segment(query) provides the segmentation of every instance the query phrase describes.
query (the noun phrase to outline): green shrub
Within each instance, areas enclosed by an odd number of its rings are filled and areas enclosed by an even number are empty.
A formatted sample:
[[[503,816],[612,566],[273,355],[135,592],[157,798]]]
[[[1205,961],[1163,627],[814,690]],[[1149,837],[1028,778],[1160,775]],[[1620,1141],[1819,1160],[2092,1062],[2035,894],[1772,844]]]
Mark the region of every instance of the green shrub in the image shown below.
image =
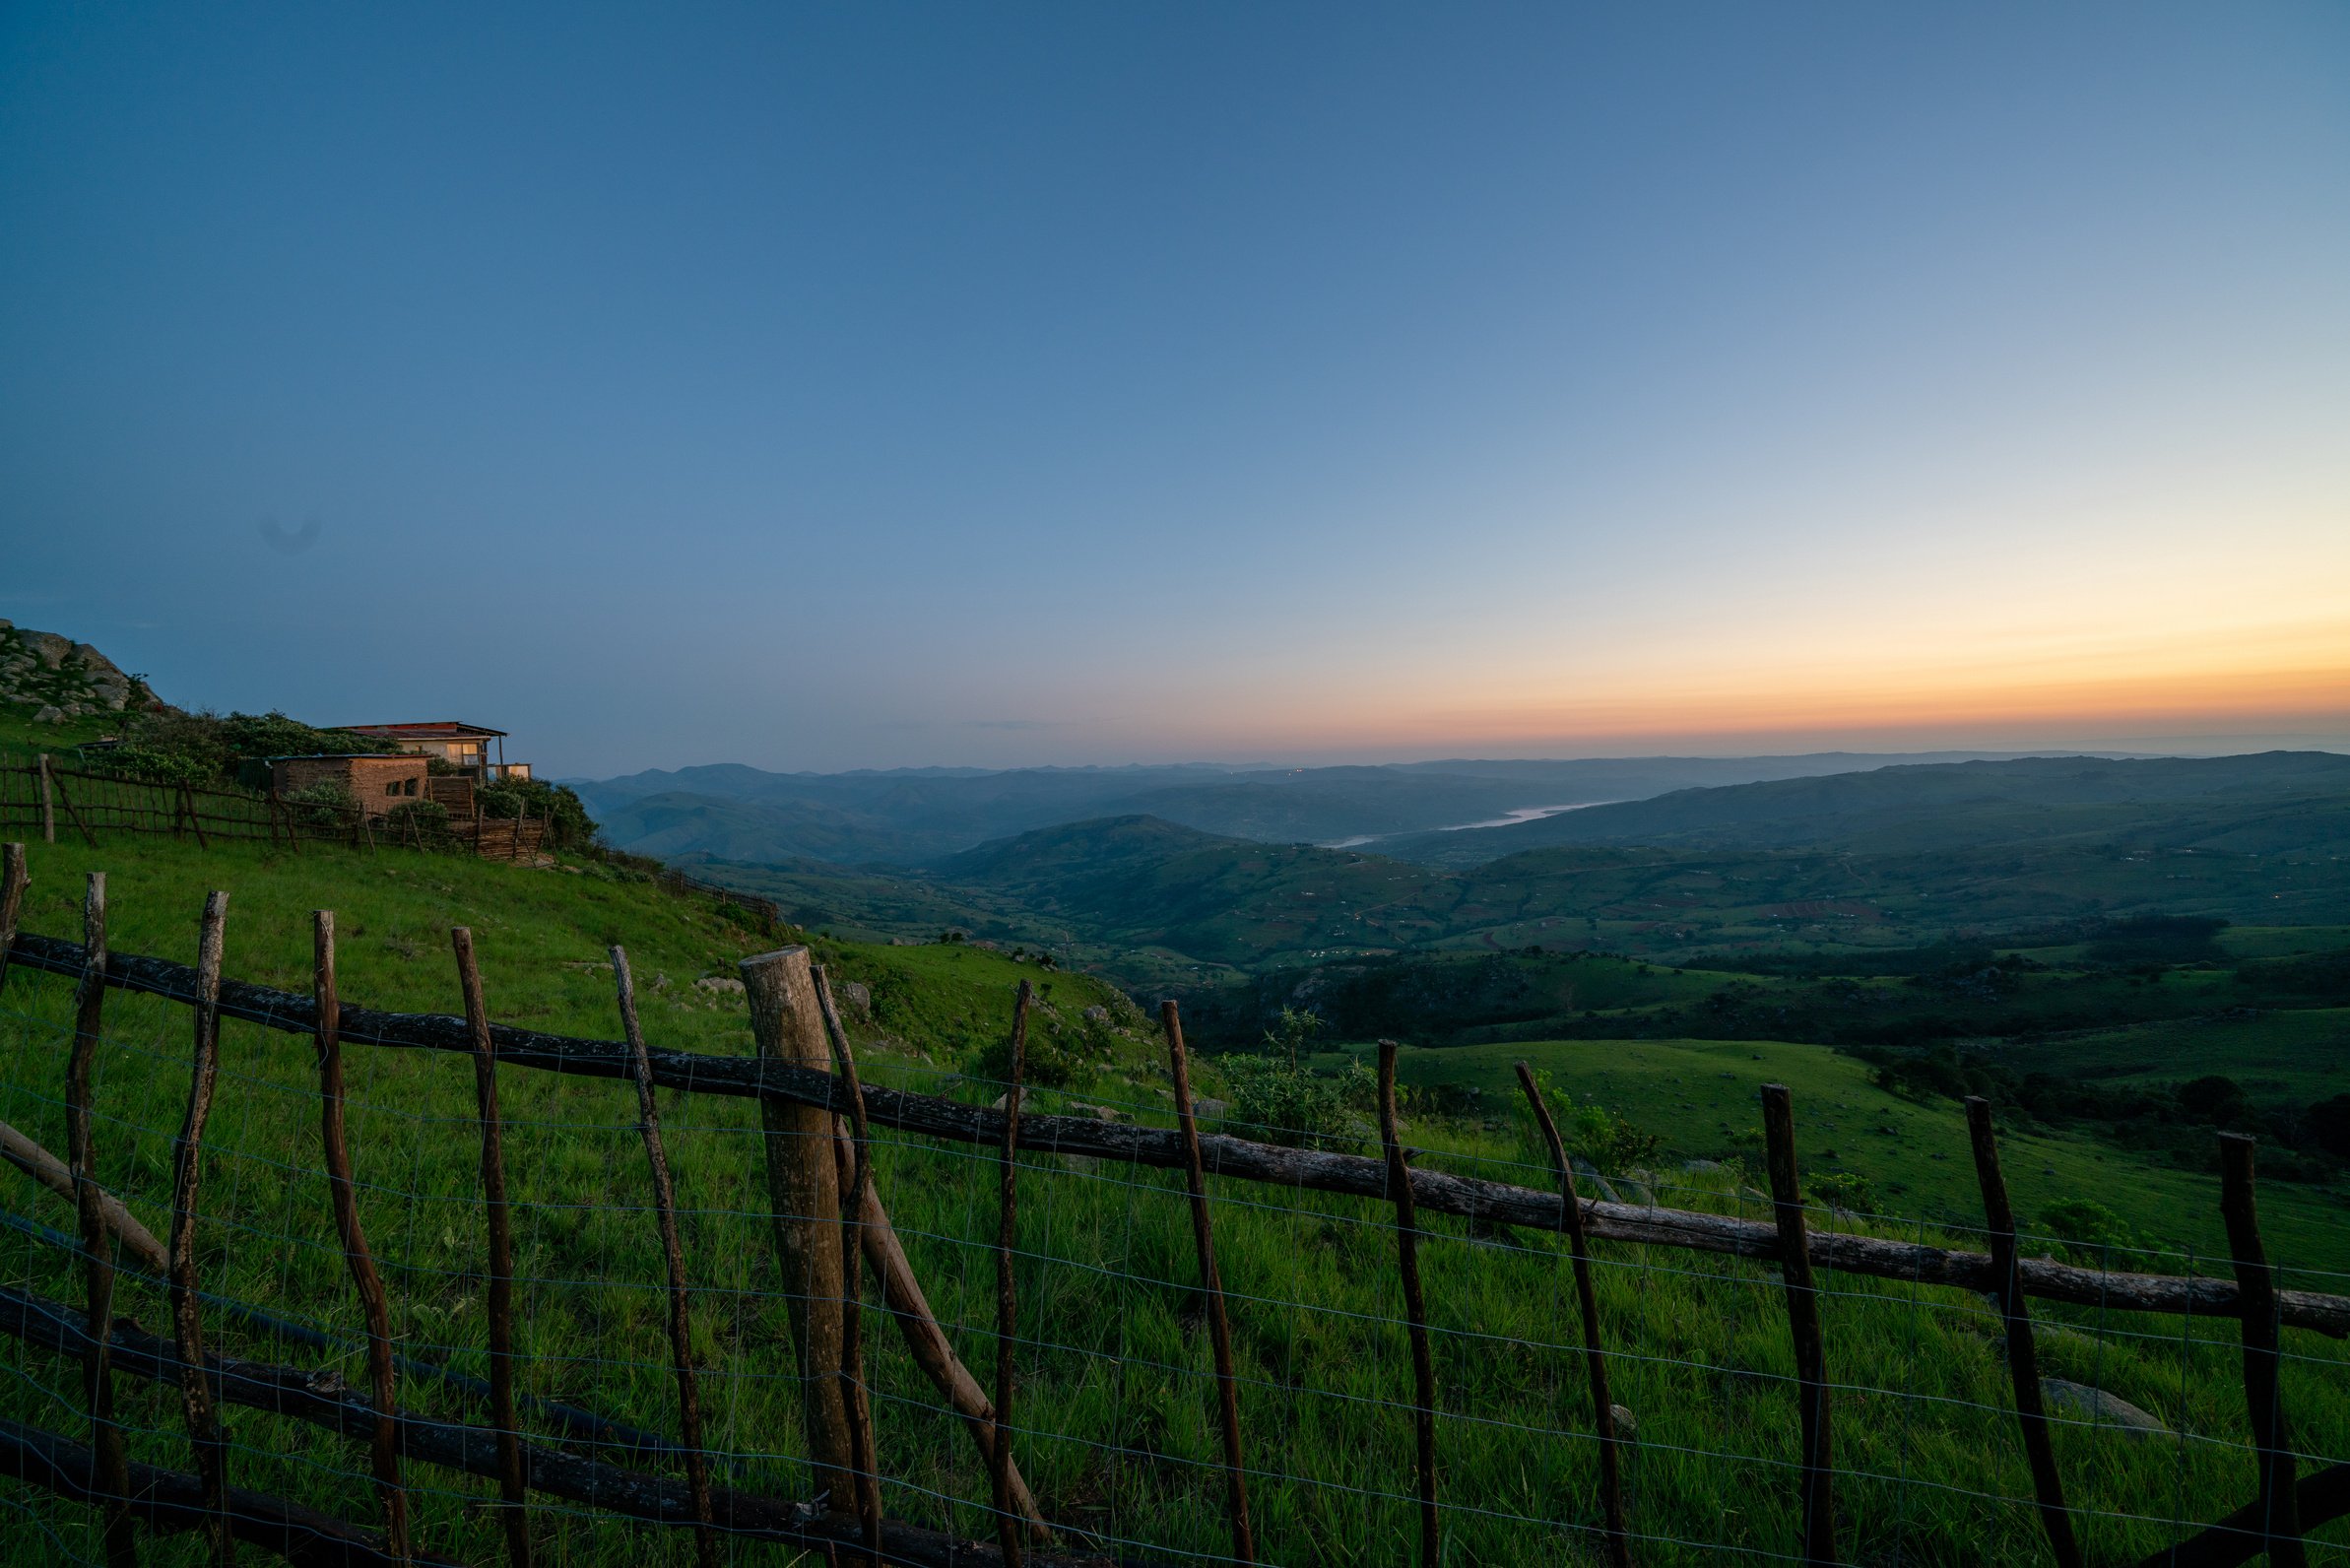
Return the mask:
[[[281,801],[296,824],[315,828],[339,830],[348,826],[358,809],[356,800],[342,780],[322,779],[282,796]]]
[[[1330,1076],[1266,1056],[1226,1056],[1218,1064],[1231,1090],[1230,1119],[1267,1141],[1313,1148],[1351,1149],[1376,1139],[1377,1078],[1361,1062],[1349,1062]]]
[[[1095,1064],[1084,1048],[1085,1035],[1080,1029],[1054,1030],[1041,1010],[1032,1012],[1024,1048],[1022,1080],[1025,1085],[1061,1089],[1081,1087],[1092,1078]],[[970,1076],[994,1083],[1007,1083],[1011,1078],[1010,1041],[1008,1035],[990,1041],[974,1053],[967,1070]]]
[[[1595,1100],[1577,1100],[1571,1090],[1554,1083],[1548,1072],[1536,1069],[1533,1075],[1570,1158],[1580,1158],[1603,1174],[1613,1175],[1653,1162],[1662,1141],[1657,1135],[1643,1132],[1625,1118]],[[1530,1163],[1547,1167],[1552,1156],[1530,1110],[1522,1108],[1518,1115],[1522,1156]]]
[[[2076,1198],[2060,1200],[2046,1207],[2039,1215],[2039,1230],[2062,1244],[2060,1253],[2083,1266],[2102,1267],[2110,1250],[2133,1250],[2145,1247],[2145,1241],[2107,1207],[2094,1201]]]
[[[1857,1172],[1838,1171],[1808,1174],[1804,1184],[1811,1201],[1839,1213],[1872,1212],[1876,1207],[1875,1195],[1868,1180]]]
[[[475,797],[483,817],[492,818],[514,818],[526,816],[549,824],[551,842],[555,845],[585,845],[592,840],[598,828],[580,799],[570,788],[528,779],[504,779],[480,787]]]

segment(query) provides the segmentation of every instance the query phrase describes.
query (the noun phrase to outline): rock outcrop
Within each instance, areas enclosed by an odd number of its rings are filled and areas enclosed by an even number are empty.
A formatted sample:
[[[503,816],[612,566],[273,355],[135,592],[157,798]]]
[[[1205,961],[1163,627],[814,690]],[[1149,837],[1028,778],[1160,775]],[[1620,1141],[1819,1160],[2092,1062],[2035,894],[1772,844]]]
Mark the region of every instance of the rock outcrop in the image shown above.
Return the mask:
[[[21,628],[0,619],[0,700],[33,706],[45,722],[112,713],[133,713],[163,707],[142,680],[124,672],[93,645],[74,642],[59,634]]]

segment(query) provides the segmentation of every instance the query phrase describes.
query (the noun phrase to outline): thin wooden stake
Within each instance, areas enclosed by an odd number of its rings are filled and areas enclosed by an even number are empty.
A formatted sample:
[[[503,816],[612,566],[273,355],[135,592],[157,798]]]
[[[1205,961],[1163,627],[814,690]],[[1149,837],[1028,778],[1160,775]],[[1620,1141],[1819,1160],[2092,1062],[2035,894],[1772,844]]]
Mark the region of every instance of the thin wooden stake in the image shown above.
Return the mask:
[[[44,843],[55,843],[55,819],[52,796],[52,782],[50,760],[47,753],[40,753],[36,759],[38,779],[41,828]]]
[[[682,1244],[677,1224],[674,1186],[660,1129],[648,1051],[639,1022],[630,968],[624,949],[617,944],[610,948],[623,1032],[634,1061],[640,1131],[651,1173],[657,1222],[668,1277],[673,1368],[679,1391],[685,1465],[696,1522],[696,1556],[701,1568],[717,1568],[720,1554],[712,1529],[713,1515],[695,1369],[690,1344],[689,1299]]]
[[[1420,1506],[1420,1552],[1422,1568],[1435,1568],[1441,1553],[1434,1446],[1435,1384],[1425,1303],[1418,1263],[1418,1228],[1407,1156],[1398,1140],[1395,1074],[1397,1042],[1383,1039],[1379,1044],[1379,1115],[1388,1185],[1397,1212],[1399,1263],[1403,1280],[1415,1384],[1416,1464]]]
[[[62,806],[89,847],[98,848],[98,839],[78,810],[65,788],[63,778],[58,776],[54,782],[57,804]],[[53,821],[48,820],[44,811],[44,830],[50,841],[53,841]]]
[[[1798,1378],[1801,1430],[1802,1559],[1809,1564],[1833,1564],[1838,1562],[1833,1514],[1831,1425],[1821,1329],[1794,1141],[1791,1092],[1784,1084],[1764,1084],[1761,1089],[1769,1167],[1789,1318]]]
[[[481,1166],[489,1232],[487,1313],[492,1411],[500,1469],[501,1507],[509,1557],[515,1568],[529,1568],[532,1556],[518,1422],[515,1416],[511,1239],[493,1045],[470,930],[452,927],[451,937],[473,1047],[482,1146]]]
[[[869,1564],[881,1568],[882,1510],[877,1446],[862,1348],[862,1275],[863,1212],[872,1185],[868,1115],[854,1055],[837,1012],[824,966],[811,965],[816,995],[851,1107],[848,1158],[842,1189],[846,1195],[842,1207],[842,1344],[840,1372],[844,1407],[849,1417],[851,1449],[857,1460],[854,1475],[856,1498]],[[835,1117],[835,1150],[840,1149]]]
[[[1183,1141],[1196,1250],[1208,1309],[1218,1387],[1227,1486],[1227,1503],[1234,1560],[1249,1565],[1257,1559],[1248,1500],[1233,1353],[1226,1304],[1215,1253],[1202,1150],[1188,1075],[1188,1060],[1177,1002],[1169,998],[1161,1003],[1161,1020],[1168,1047],[1180,1133]]]
[[[205,1529],[216,1561],[226,1567],[234,1561],[234,1539],[228,1520],[224,1443],[203,1344],[201,1302],[195,1260],[195,1229],[202,1173],[202,1139],[215,1094],[219,1065],[219,1003],[228,892],[217,890],[208,893],[201,918],[196,990],[192,1010],[194,1033],[191,1083],[182,1128],[173,1147],[173,1196],[167,1251],[167,1290],[179,1361],[182,1410],[211,1520]]]
[[[2043,1399],[2035,1339],[2027,1300],[2021,1290],[2016,1224],[2001,1169],[1989,1101],[1972,1095],[1965,1100],[1974,1158],[1987,1218],[1990,1248],[1998,1278],[1997,1293],[2004,1323],[2008,1362],[2021,1433],[2034,1482],[2041,1521],[2059,1568],[2081,1568],[2082,1561],[2056,1466]]]
[[[321,1090],[321,1136],[334,1215],[347,1266],[366,1323],[369,1378],[377,1419],[370,1440],[371,1466],[384,1518],[386,1550],[397,1561],[411,1557],[407,1501],[401,1475],[396,1377],[387,1292],[371,1257],[357,1209],[353,1170],[347,1146],[333,910],[314,911],[314,962],[315,1041]]]
[[[0,983],[4,985],[10,962],[10,952],[21,921],[25,891],[29,883],[26,846],[20,842],[10,842],[0,846]]]
[[[85,905],[85,964],[76,995],[76,1030],[68,1067],[67,1104],[69,1164],[73,1173],[85,1267],[87,1332],[91,1341],[84,1359],[85,1391],[93,1427],[94,1478],[103,1499],[103,1542],[110,1568],[136,1568],[137,1550],[129,1509],[129,1473],[122,1430],[116,1422],[108,1343],[112,1319],[114,1241],[96,1177],[91,1074],[101,1036],[107,954],[105,873],[93,871],[88,878]]]
[[[2222,1207],[2244,1308],[2241,1321],[2246,1394],[2258,1463],[2259,1527],[2272,1568],[2306,1568],[2307,1558],[2297,1500],[2292,1439],[2279,1393],[2279,1314],[2273,1269],[2267,1264],[2257,1222],[2254,1189],[2255,1140],[2240,1134],[2221,1134],[2220,1140],[2223,1185]]]
[[[1609,1562],[1616,1568],[1629,1568],[1631,1557],[1621,1485],[1619,1444],[1605,1365],[1593,1271],[1582,1207],[1569,1155],[1528,1063],[1516,1063],[1516,1073],[1548,1147],[1561,1191],[1565,1227],[1569,1242],[1582,1325],[1596,1434],[1599,1442],[1602,1512],[1606,1531]]]
[[[992,1491],[1000,1550],[1007,1568],[1019,1568],[1021,1553],[1019,1519],[1014,1511],[1011,1485],[1011,1423],[1016,1384],[1016,1288],[1013,1254],[1016,1238],[1016,1144],[1023,1093],[1025,1040],[1032,991],[1024,978],[1017,986],[1009,1050],[1009,1066],[1001,1152],[1001,1202],[998,1258],[998,1351],[994,1407],[995,1448],[991,1470]]]

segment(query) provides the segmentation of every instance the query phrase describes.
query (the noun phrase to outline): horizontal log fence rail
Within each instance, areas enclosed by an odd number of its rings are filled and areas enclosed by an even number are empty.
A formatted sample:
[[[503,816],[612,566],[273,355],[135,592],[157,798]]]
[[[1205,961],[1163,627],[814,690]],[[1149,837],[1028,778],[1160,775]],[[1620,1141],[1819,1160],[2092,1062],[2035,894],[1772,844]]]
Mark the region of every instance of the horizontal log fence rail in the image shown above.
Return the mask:
[[[622,951],[612,951],[622,1039],[575,1038],[493,1021],[465,932],[454,933],[464,1015],[383,1012],[340,1000],[331,916],[318,919],[316,983],[308,996],[225,977],[216,894],[198,965],[109,950],[96,876],[80,941],[20,930],[26,857],[11,845],[0,899],[0,986],[17,973],[10,1093],[58,1110],[30,1084],[33,974],[73,982],[63,1107],[76,1139],[67,1160],[0,1122],[0,1156],[80,1210],[78,1237],[6,1215],[8,1233],[44,1240],[57,1262],[0,1289],[0,1327],[24,1367],[80,1366],[82,1397],[53,1393],[0,1414],[0,1474],[98,1514],[110,1565],[134,1561],[142,1535],[194,1535],[219,1561],[247,1544],[299,1563],[442,1562],[452,1541],[500,1554],[424,1505],[447,1474],[490,1487],[507,1560],[620,1561],[582,1530],[642,1530],[709,1568],[765,1542],[829,1563],[1110,1565],[1187,1562],[1459,1562],[1556,1561],[1989,1560],[1962,1538],[1904,1538],[1884,1515],[1948,1494],[2031,1522],[2002,1537],[2050,1560],[2219,1565],[2350,1560],[2332,1525],[2350,1512],[2339,1387],[2350,1365],[2323,1342],[2350,1338],[2350,1294],[2283,1286],[2260,1241],[2249,1144],[2227,1146],[2225,1272],[2138,1273],[2023,1255],[1986,1106],[1966,1118],[1986,1208],[1982,1250],[1926,1240],[1922,1226],[1852,1222],[1804,1204],[1789,1094],[1764,1089],[1770,1188],[1760,1214],[1599,1199],[1585,1190],[1531,1075],[1523,1077],[1550,1162],[1543,1184],[1435,1168],[1402,1141],[1392,1048],[1382,1050],[1379,1154],[1255,1141],[1196,1124],[1175,1006],[1164,1009],[1175,1126],[1053,1111],[1016,1080],[1041,1018],[1025,987],[1012,1008],[1013,1086],[993,1106],[862,1078],[821,969],[795,947],[744,963],[755,1055],[649,1046]],[[517,1388],[537,1290],[619,1286],[524,1271],[506,1218],[508,1170],[530,1173],[555,1136],[640,1137],[647,1217],[633,1251],[662,1263],[664,1360],[629,1362],[594,1345],[577,1364],[639,1367],[632,1389],[674,1385],[683,1435],[644,1433]],[[244,1356],[204,1337],[273,1320],[205,1281],[233,1248],[206,1242],[210,1118],[253,1117],[256,1091],[316,1094],[324,1159],[280,1172],[326,1176],[336,1204],[330,1253],[365,1311],[366,1335],[327,1339],[354,1377]],[[2083,1418],[2043,1407],[2039,1353],[2080,1366],[2084,1343],[2178,1356],[2177,1378],[2240,1346],[2243,1437],[2177,1432],[2148,1494],[2122,1507],[2081,1461]],[[130,1049],[103,1022],[107,995],[154,997],[194,1019],[195,1055],[155,1048],[134,1059],[194,1072],[172,1157],[168,1247],[132,1211],[145,1198],[103,1181],[134,1130],[91,1083],[94,1058]],[[477,1149],[489,1200],[386,1185],[381,1139],[345,1143],[344,1061],[424,1064],[435,1053],[468,1058],[482,1093],[468,1116],[364,1106]],[[1594,1276],[1654,1288],[1745,1292],[1780,1316],[1786,1369],[1745,1373],[1645,1349]],[[1903,1390],[1855,1373],[1854,1312],[1988,1321],[2015,1396]],[[1746,1378],[1786,1390],[1785,1433],[1755,1454],[1611,1402],[1667,1371],[1733,1400]],[[1376,1312],[1316,1301],[1231,1270],[1236,1225],[1287,1225],[1293,1263],[1326,1246],[1402,1293]],[[1902,1442],[1892,1470],[1873,1427],[1923,1411],[2021,1447],[2029,1489],[1967,1490]],[[269,1446],[222,1418],[257,1410],[344,1446],[339,1507],[365,1525],[249,1486]],[[1721,1540],[1663,1511],[1682,1472],[1735,1464],[1772,1499],[1773,1539],[1725,1518]],[[1158,1413],[1114,1419],[1096,1436],[1058,1426],[1030,1381],[1050,1367],[1092,1367]],[[1527,1262],[1553,1290],[1537,1337],[1446,1308],[1476,1270]],[[443,1370],[482,1348],[395,1335],[392,1305],[487,1290],[488,1381]],[[1378,1333],[1397,1384],[1323,1386],[1272,1364],[1337,1333]],[[369,1222],[404,1196],[410,1229],[488,1227],[487,1260],[439,1267],[370,1250]],[[224,1022],[312,1041],[316,1089],[239,1076]],[[504,1070],[620,1080],[627,1099],[587,1120],[556,1120]],[[768,1228],[753,1271],[781,1288],[720,1283],[689,1238],[718,1219]],[[1334,1476],[1295,1470],[1309,1408],[1378,1449],[1377,1468]],[[1132,1314],[1193,1297],[1213,1357],[1131,1348]],[[686,1206],[681,1183],[722,1136],[745,1141],[752,1183],[721,1208]],[[721,1299],[782,1316],[758,1374],[694,1324]],[[1477,1484],[1446,1451],[1484,1440],[1553,1469],[1522,1494]],[[1558,1407],[1545,1417],[1476,1397],[1468,1386],[1545,1357]],[[798,1450],[745,1442],[730,1403],[749,1379],[781,1395]],[[125,1284],[171,1295],[170,1332],[157,1336],[120,1313]],[[1055,1229],[1123,1212],[1126,1237],[1083,1258]],[[2170,1488],[2215,1465],[2232,1480],[2199,1483],[2221,1518],[2197,1529]],[[1170,1515],[1121,1512],[1120,1480],[1189,1502]],[[891,1445],[915,1421],[977,1468]],[[1144,1207],[1171,1215],[1160,1250],[1135,1252]],[[1176,1438],[1173,1388],[1198,1391],[1184,1423],[1213,1437]],[[959,1220],[920,1204],[922,1185],[957,1193]],[[1126,1305],[1088,1314],[1074,1303],[1112,1289]],[[1286,1410],[1283,1426],[1251,1425],[1252,1407]],[[893,1224],[893,1195],[930,1219]],[[86,1431],[48,1429],[79,1405]],[[995,1369],[993,1395],[964,1359]]]

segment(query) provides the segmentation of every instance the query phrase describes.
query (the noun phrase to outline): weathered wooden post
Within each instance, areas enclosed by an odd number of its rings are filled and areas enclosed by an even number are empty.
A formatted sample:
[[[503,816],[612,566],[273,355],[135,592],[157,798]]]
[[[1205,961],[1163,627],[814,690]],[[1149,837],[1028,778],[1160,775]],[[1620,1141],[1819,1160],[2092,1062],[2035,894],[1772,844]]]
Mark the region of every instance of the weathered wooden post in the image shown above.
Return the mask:
[[[477,1108],[483,1143],[481,1165],[489,1242],[486,1302],[492,1415],[500,1473],[501,1515],[512,1568],[529,1568],[533,1559],[519,1423],[515,1413],[511,1228],[502,1146],[502,1119],[498,1097],[494,1046],[470,930],[459,926],[450,931],[476,1069]]]
[[[1997,1292],[2005,1330],[2007,1356],[2020,1426],[2044,1529],[2059,1568],[2081,1568],[2082,1561],[2056,1470],[2042,1395],[2036,1345],[2028,1305],[2021,1288],[2015,1220],[2001,1171],[1989,1101],[1977,1095],[1965,1099],[1973,1152],[1986,1212],[1991,1253],[1998,1279]]]
[[[104,1195],[96,1178],[92,1074],[102,1031],[107,953],[105,873],[93,871],[88,877],[85,906],[85,966],[77,987],[75,1034],[68,1065],[67,1096],[68,1157],[80,1222],[86,1291],[84,1381],[92,1425],[93,1480],[101,1502],[104,1547],[110,1568],[137,1568],[137,1549],[129,1508],[129,1471],[123,1432],[115,1417],[111,1358],[114,1239],[105,1209]]]
[[[1023,1092],[1026,1022],[1033,989],[1024,978],[1017,986],[1008,1057],[1008,1082],[1000,1155],[1001,1193],[997,1272],[998,1293],[996,1394],[994,1405],[995,1445],[991,1479],[1000,1552],[1007,1568],[1018,1568],[1022,1561],[1017,1518],[1013,1515],[1011,1488],[1011,1418],[1016,1391],[1016,1321],[1017,1301],[1014,1257],[1016,1238],[1017,1142]]]
[[[181,1132],[174,1145],[173,1204],[169,1230],[167,1287],[179,1359],[182,1407],[210,1519],[205,1528],[216,1561],[226,1568],[235,1560],[225,1468],[226,1445],[214,1404],[214,1390],[204,1350],[198,1274],[195,1264],[195,1234],[202,1170],[203,1138],[217,1084],[219,1062],[219,1001],[228,892],[209,892],[201,917],[197,987],[193,1010],[194,1035],[191,1084]]]
[[[1804,1561],[1808,1564],[1833,1564],[1838,1562],[1833,1514],[1831,1422],[1822,1336],[1793,1132],[1791,1091],[1783,1084],[1762,1085],[1768,1167],[1780,1247],[1787,1309],[1797,1373],[1801,1443],[1801,1512]]]
[[[838,1185],[832,1112],[768,1096],[761,1097],[765,1161],[779,1269],[789,1315],[814,1489],[831,1509],[847,1514],[855,1508],[857,1458],[838,1370],[841,1363],[843,1277]],[[762,1062],[829,1073],[831,1058],[806,946],[794,946],[741,961],[754,1039]]]
[[[346,1137],[334,912],[320,909],[313,914],[313,960],[314,1037],[320,1079],[321,1137],[333,1211],[348,1270],[359,1297],[366,1325],[369,1383],[377,1417],[370,1439],[371,1468],[384,1514],[386,1552],[403,1563],[411,1556],[407,1501],[400,1472],[395,1366],[387,1293],[371,1256],[357,1208],[356,1190]]]
[[[55,843],[54,814],[49,755],[41,752],[36,759],[38,779],[41,827],[43,842]]]
[[[1582,1206],[1578,1195],[1571,1160],[1529,1064],[1521,1060],[1514,1068],[1548,1149],[1561,1190],[1563,1217],[1568,1238],[1581,1318],[1599,1461],[1602,1511],[1607,1536],[1608,1559],[1613,1568],[1630,1568],[1628,1535],[1621,1483],[1620,1444],[1607,1378],[1596,1290]]]
[[[4,982],[10,962],[10,951],[21,919],[25,890],[29,882],[26,848],[22,842],[10,842],[0,847],[0,982]]]
[[[1434,1443],[1436,1391],[1417,1245],[1419,1234],[1407,1153],[1400,1143],[1396,1086],[1397,1041],[1379,1041],[1378,1109],[1389,1190],[1396,1209],[1400,1272],[1406,1304],[1406,1324],[1414,1375],[1416,1458],[1419,1503],[1421,1568],[1437,1568],[1441,1550]]]
[[[1233,1557],[1240,1564],[1254,1564],[1256,1552],[1247,1495],[1243,1445],[1237,1402],[1235,1366],[1225,1299],[1214,1249],[1211,1216],[1205,1181],[1204,1163],[1188,1071],[1188,1055],[1176,1000],[1168,999],[1161,1003],[1161,1024],[1167,1043],[1180,1131],[1184,1145],[1186,1172],[1203,1291],[1208,1308],[1218,1387]]]
[[[719,1552],[712,1530],[713,1514],[695,1369],[691,1351],[688,1287],[676,1214],[674,1186],[659,1122],[650,1058],[637,1013],[632,976],[623,947],[615,944],[609,950],[624,1036],[630,1050],[639,1108],[639,1131],[650,1168],[658,1230],[663,1249],[669,1291],[669,1325],[689,1490],[697,1524],[696,1552],[700,1568],[719,1568]]]
[[[2267,1261],[2258,1229],[2254,1192],[2254,1140],[2242,1134],[2221,1134],[2223,1211],[2240,1291],[2244,1377],[2252,1436],[2258,1463],[2259,1532],[2271,1568],[2306,1568],[2307,1556],[2298,1505],[2292,1440],[2278,1390],[2280,1365],[2279,1313],[2274,1272]]]

